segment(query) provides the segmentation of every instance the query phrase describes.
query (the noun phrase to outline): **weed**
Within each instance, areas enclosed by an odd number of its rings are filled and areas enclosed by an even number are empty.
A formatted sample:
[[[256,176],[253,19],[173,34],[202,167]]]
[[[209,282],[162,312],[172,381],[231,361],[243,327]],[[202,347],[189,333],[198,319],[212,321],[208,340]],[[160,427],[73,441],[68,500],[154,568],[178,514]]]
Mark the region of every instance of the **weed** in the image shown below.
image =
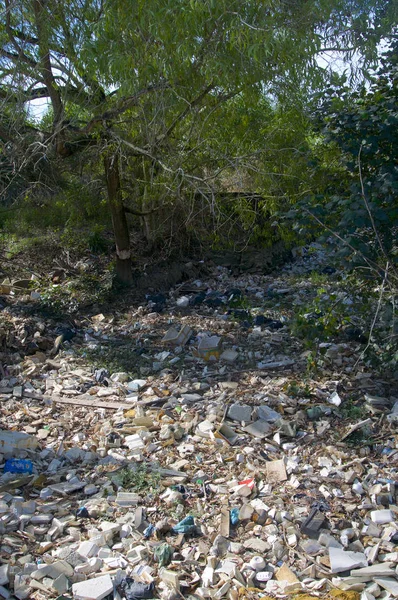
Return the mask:
[[[238,296],[234,296],[228,301],[228,305],[230,308],[241,309],[249,310],[251,308],[251,304],[248,298],[244,296],[242,296],[236,295]]]
[[[108,240],[104,237],[103,232],[104,228],[100,226],[96,225],[93,230],[89,235],[87,241],[88,246],[91,252],[95,254],[100,254],[105,253],[109,251],[109,244]]]
[[[311,396],[311,390],[308,384],[301,382],[293,381],[288,383],[285,390],[287,395],[294,398],[307,398]]]
[[[79,352],[85,360],[96,368],[106,368],[110,373],[123,371],[128,373],[133,376],[139,376],[139,368],[142,364],[142,360],[131,345],[126,343],[120,344],[115,343],[113,344],[109,342],[107,345],[103,344],[96,347],[88,348],[82,348]]]
[[[66,313],[71,314],[75,313],[83,306],[94,303],[101,304],[108,302],[110,300],[112,292],[112,279],[110,274],[106,274],[103,278],[92,274],[82,273],[73,280],[69,282],[67,286],[63,285],[56,286],[52,285],[48,285],[48,282],[43,282],[40,291],[41,298],[38,304],[39,311],[44,314],[51,316],[58,317]]]
[[[113,476],[112,475],[112,480],[126,490],[133,491],[138,493],[143,492],[150,492],[154,493],[159,491],[161,478],[160,473],[155,471],[148,470],[147,464],[139,464],[134,466],[128,466],[124,467]]]
[[[358,420],[362,419],[365,415],[365,411],[364,407],[359,405],[355,404],[353,399],[349,398],[342,404],[340,412],[344,420],[345,419],[354,420]]]
[[[318,271],[312,271],[308,276],[308,280],[312,282],[315,285],[320,285],[324,286],[328,283],[329,279],[329,276],[325,274],[317,272]]]
[[[317,373],[318,369],[322,366],[323,362],[316,351],[310,351],[307,353],[306,360],[306,375],[308,378],[313,376]]]
[[[52,286],[40,291],[40,300],[38,304],[39,312],[47,316],[60,317],[66,313],[69,314],[77,313],[79,307],[76,298],[74,298],[68,290],[60,286]]]
[[[355,431],[345,440],[346,444],[356,447],[359,446],[366,446],[371,444],[371,431],[365,428],[363,428]]]

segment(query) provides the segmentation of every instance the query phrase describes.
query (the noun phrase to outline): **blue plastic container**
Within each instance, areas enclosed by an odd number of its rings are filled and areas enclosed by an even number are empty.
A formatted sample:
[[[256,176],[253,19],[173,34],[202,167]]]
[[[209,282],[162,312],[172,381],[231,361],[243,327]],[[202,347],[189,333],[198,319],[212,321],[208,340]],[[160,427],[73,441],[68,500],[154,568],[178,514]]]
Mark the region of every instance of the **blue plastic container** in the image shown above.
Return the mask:
[[[31,460],[27,459],[7,459],[5,463],[4,472],[7,472],[19,474],[32,474],[33,470],[33,464]]]

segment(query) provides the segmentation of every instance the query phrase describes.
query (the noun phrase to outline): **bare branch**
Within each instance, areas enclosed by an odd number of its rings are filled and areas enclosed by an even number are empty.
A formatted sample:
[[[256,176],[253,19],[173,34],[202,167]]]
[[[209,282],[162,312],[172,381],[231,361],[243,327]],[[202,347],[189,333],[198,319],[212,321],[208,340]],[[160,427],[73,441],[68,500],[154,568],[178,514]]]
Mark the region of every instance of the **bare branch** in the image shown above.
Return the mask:
[[[145,211],[139,211],[131,208],[125,205],[123,205],[125,212],[132,214],[136,216],[141,216],[139,217],[147,216],[154,213],[159,211],[163,207],[159,206],[151,210]]]
[[[206,86],[202,91],[194,100],[190,101],[187,107],[177,116],[173,122],[169,127],[166,132],[165,136],[166,138],[170,136],[172,132],[178,124],[181,121],[191,112],[193,108],[199,104],[205,97],[209,92],[215,88],[215,84],[213,82]]]

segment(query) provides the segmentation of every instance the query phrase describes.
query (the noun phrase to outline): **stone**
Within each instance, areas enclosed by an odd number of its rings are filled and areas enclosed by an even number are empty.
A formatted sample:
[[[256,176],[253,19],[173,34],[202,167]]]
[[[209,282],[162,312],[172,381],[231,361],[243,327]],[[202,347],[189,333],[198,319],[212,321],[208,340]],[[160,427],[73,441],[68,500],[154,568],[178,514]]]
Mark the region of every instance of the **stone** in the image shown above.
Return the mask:
[[[25,449],[33,450],[37,449],[38,441],[35,437],[22,432],[1,430],[0,428],[0,452],[6,455],[11,454],[16,450],[27,450]]]
[[[135,506],[141,501],[141,497],[137,494],[132,492],[118,492],[117,496],[116,497],[116,502],[119,506],[126,507],[131,507]]]
[[[238,351],[227,349],[222,352],[220,356],[220,360],[223,361],[227,362],[232,363],[236,361],[239,355]]]
[[[21,399],[23,396],[23,386],[15,386],[13,389],[13,397]]]
[[[65,458],[72,463],[79,462],[83,460],[84,456],[84,451],[77,447],[74,447],[69,449],[63,454],[64,458]]]
[[[134,392],[138,391],[144,387],[147,383],[147,380],[141,379],[134,379],[136,380],[129,381],[127,384],[127,388],[129,392]]]
[[[72,566],[68,562],[63,560],[59,560],[51,564],[44,565],[40,565],[38,569],[31,573],[32,578],[39,580],[43,579],[45,577],[52,577],[50,578],[55,579],[62,574],[66,576],[71,577],[74,573]]]
[[[184,308],[188,307],[189,303],[189,297],[187,296],[182,296],[176,300],[176,303],[179,308]]]
[[[103,560],[98,557],[91,557],[87,562],[80,564],[75,567],[75,573],[83,573],[87,575],[97,572],[102,568],[103,564]]]
[[[297,577],[289,567],[285,564],[284,564],[275,572],[275,576],[278,581],[286,581],[289,583],[297,583],[300,581]]]
[[[84,493],[89,496],[97,493],[99,489],[96,485],[92,484],[89,484],[84,487]]]
[[[56,590],[58,594],[63,594],[65,593],[69,590],[71,585],[69,580],[64,574],[60,574],[56,579],[55,578],[52,584],[52,588]]]
[[[243,428],[244,431],[257,438],[264,438],[268,436],[272,431],[272,427],[266,421],[258,420],[252,423],[251,423]]]
[[[134,435],[129,435],[125,437],[125,443],[131,451],[136,452],[144,448],[145,444],[139,434],[132,434]]]
[[[11,597],[11,592],[7,589],[4,586],[0,585],[0,598],[4,598],[6,600]]]
[[[342,544],[331,535],[324,532],[322,532],[319,536],[318,541],[320,544],[328,548],[330,547],[334,547],[342,549],[343,548]]]
[[[173,327],[169,329],[165,335],[162,340],[163,343],[170,343],[176,346],[184,346],[188,342],[191,337],[193,333],[192,329],[187,325],[185,324],[180,331]]]
[[[268,483],[275,483],[285,481],[287,480],[287,476],[285,464],[283,459],[279,459],[281,460],[271,461],[266,463],[266,477]]]
[[[162,567],[159,572],[159,576],[160,580],[169,585],[173,588],[178,591],[180,590],[180,583],[178,574],[174,571]]]

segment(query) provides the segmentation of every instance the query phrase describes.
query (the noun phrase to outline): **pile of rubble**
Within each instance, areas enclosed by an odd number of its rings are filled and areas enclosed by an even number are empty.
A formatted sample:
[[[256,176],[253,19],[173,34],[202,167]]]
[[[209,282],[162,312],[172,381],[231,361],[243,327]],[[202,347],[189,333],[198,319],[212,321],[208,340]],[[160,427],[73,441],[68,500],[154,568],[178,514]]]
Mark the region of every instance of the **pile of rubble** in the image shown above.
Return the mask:
[[[278,280],[253,276],[238,278],[227,288],[228,274],[219,269],[211,282],[192,282],[173,290],[168,297],[158,293],[128,315],[98,314],[75,323],[71,330],[32,316],[29,323],[10,306],[2,314],[14,326],[14,339],[5,331],[4,338],[14,351],[2,353],[0,395],[0,598],[22,599],[73,598],[77,600],[164,598],[197,598],[284,597],[296,593],[366,600],[398,597],[398,511],[396,492],[398,399],[389,388],[366,372],[352,373],[354,343],[328,344],[329,366],[317,380],[307,378],[305,388],[294,394],[306,359],[301,346],[290,336],[284,312],[264,314],[239,306],[225,310],[243,289],[260,303],[272,288],[273,297],[302,293],[286,285],[283,272]],[[89,367],[89,351],[105,349],[114,341],[134,348],[136,362],[128,372]],[[361,417],[350,418],[348,408],[354,391],[361,401]]]

